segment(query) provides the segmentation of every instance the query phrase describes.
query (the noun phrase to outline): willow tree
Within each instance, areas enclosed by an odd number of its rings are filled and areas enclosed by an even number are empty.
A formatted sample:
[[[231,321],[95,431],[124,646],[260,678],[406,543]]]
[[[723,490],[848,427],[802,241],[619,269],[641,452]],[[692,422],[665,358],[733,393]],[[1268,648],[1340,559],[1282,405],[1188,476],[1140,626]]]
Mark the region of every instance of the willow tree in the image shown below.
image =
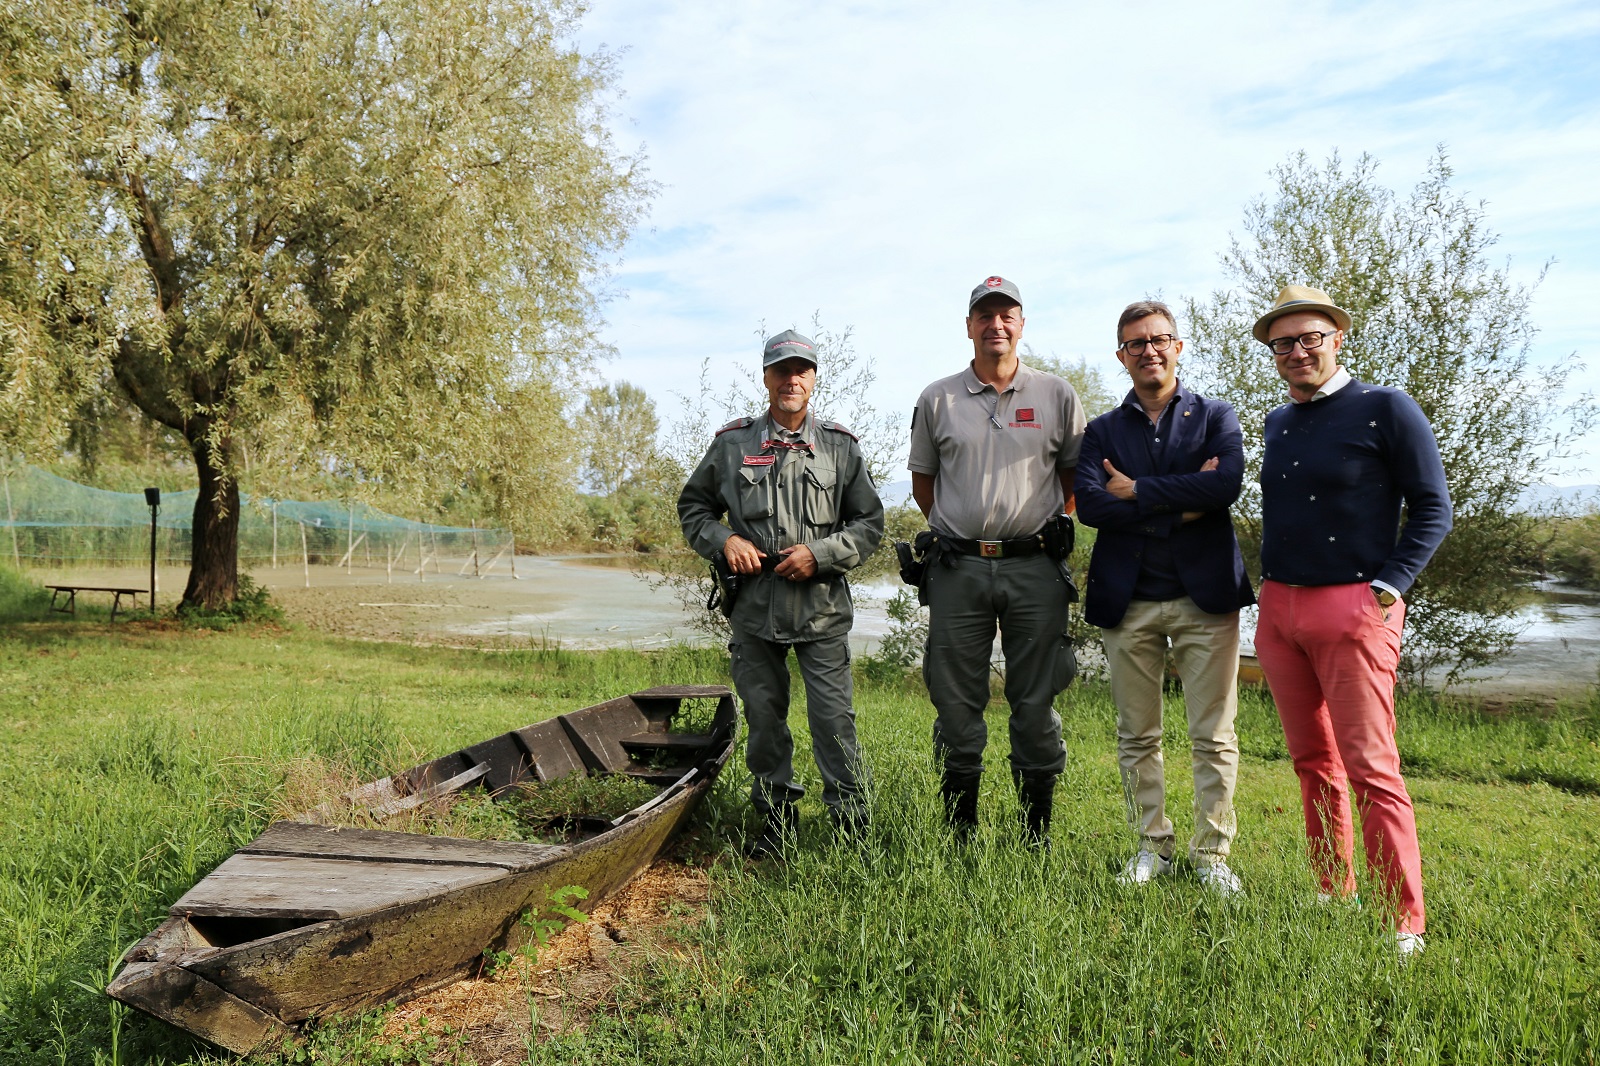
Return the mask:
[[[274,468],[343,473],[351,485],[432,487],[488,482],[503,500],[537,493],[570,464],[555,383],[592,348],[593,286],[649,193],[636,159],[619,154],[602,126],[610,61],[573,45],[578,0],[404,0],[0,0],[0,338],[0,445],[27,451],[55,446],[111,392],[186,440],[199,478],[187,603],[215,607],[236,597],[240,454],[272,455]]]
[[[1190,363],[1203,387],[1234,404],[1244,425],[1248,474],[1235,516],[1248,555],[1259,549],[1261,429],[1266,412],[1288,400],[1270,353],[1251,337],[1251,326],[1286,283],[1308,284],[1326,291],[1352,318],[1340,362],[1361,380],[1403,389],[1420,404],[1438,439],[1454,510],[1454,528],[1414,587],[1406,618],[1408,633],[1404,665],[1414,684],[1440,666],[1450,675],[1491,662],[1509,648],[1518,630],[1514,615],[1526,601],[1519,564],[1539,556],[1539,531],[1521,501],[1524,490],[1550,472],[1592,422],[1596,411],[1589,397],[1563,398],[1574,359],[1539,367],[1530,358],[1537,327],[1529,313],[1534,285],[1521,284],[1488,257],[1497,239],[1482,208],[1450,188],[1451,170],[1441,152],[1408,195],[1397,194],[1378,179],[1376,162],[1366,155],[1348,168],[1336,154],[1320,167],[1300,152],[1274,171],[1275,191],[1247,207],[1244,234],[1234,239],[1221,264],[1233,286],[1188,303]]]

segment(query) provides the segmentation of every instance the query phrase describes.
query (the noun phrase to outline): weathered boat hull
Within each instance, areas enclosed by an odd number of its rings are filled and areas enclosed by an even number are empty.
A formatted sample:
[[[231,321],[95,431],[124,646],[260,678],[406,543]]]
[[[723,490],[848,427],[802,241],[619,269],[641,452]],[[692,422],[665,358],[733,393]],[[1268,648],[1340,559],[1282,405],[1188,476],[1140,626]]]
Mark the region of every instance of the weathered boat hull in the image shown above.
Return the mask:
[[[568,846],[468,840],[321,826],[310,811],[305,822],[280,822],[230,858],[175,904],[166,923],[132,949],[107,994],[229,1050],[243,1053],[307,1020],[408,998],[460,979],[478,965],[481,954],[515,941],[520,914],[543,906],[554,891],[573,884],[586,889],[585,909],[610,895],[642,871],[686,822],[732,751],[736,716],[730,692],[717,687],[654,689],[519,730],[355,791],[350,795],[393,807],[444,784],[472,777],[464,786],[502,790],[575,772],[621,773],[670,783],[661,794],[592,838]],[[666,733],[666,723],[684,698],[716,698],[719,702],[710,733],[694,737]],[[662,767],[664,754],[678,761]]]

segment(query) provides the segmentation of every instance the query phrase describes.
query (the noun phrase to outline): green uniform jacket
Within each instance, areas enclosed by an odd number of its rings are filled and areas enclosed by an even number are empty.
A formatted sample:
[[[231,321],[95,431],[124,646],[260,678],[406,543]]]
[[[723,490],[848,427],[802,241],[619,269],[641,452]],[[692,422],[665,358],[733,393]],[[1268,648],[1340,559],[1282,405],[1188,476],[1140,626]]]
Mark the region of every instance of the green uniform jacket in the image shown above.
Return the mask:
[[[812,452],[765,447],[767,417],[738,419],[721,430],[680,494],[678,512],[685,537],[696,552],[709,560],[735,531],[773,558],[784,548],[804,543],[817,559],[817,576],[806,582],[793,582],[765,575],[746,580],[730,620],[736,631],[780,643],[816,640],[849,630],[854,616],[845,572],[862,564],[882,542],[885,510],[870,477],[855,437],[837,423],[807,418]]]

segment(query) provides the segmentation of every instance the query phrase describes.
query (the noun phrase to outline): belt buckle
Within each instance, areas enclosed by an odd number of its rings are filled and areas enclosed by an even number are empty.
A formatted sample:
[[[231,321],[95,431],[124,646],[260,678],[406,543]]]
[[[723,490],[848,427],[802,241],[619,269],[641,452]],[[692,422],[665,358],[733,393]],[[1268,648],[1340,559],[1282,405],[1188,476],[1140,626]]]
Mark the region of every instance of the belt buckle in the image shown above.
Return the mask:
[[[994,558],[1003,557],[1004,553],[1002,541],[993,541],[979,540],[977,542],[979,550],[979,556],[987,558]]]

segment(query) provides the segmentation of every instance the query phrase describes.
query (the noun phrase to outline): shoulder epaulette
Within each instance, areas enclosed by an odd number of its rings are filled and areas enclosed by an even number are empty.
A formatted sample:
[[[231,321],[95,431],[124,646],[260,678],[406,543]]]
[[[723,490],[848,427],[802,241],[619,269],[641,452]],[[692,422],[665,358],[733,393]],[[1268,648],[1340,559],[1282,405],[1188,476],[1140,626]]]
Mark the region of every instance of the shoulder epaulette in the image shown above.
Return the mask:
[[[853,432],[843,425],[839,423],[831,421],[820,421],[818,424],[823,428],[846,435],[859,443],[859,439]]]
[[[753,417],[746,416],[734,420],[717,430],[715,436],[719,436],[730,431],[746,428],[753,424],[755,420]]]

